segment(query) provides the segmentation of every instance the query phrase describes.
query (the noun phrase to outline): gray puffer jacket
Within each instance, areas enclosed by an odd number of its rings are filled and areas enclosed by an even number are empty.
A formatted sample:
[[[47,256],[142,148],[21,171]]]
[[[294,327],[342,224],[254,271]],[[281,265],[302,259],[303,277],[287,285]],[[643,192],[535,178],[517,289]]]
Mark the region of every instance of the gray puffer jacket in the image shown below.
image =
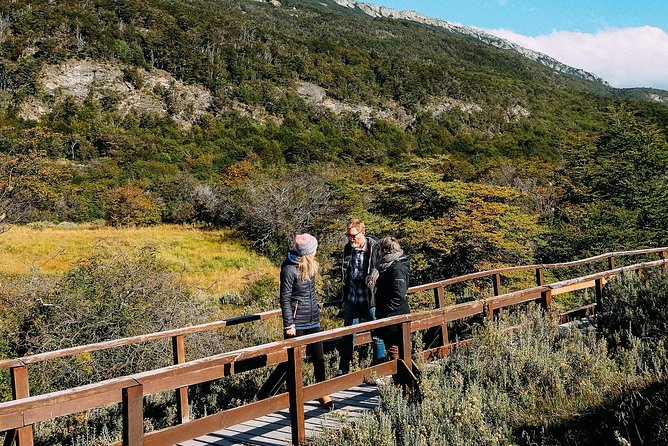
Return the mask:
[[[319,306],[316,300],[315,276],[303,282],[299,277],[296,257],[293,252],[288,252],[287,257],[281,266],[280,281],[280,302],[282,313],[284,327],[288,327],[294,323],[297,327],[309,326],[320,323],[320,311]]]

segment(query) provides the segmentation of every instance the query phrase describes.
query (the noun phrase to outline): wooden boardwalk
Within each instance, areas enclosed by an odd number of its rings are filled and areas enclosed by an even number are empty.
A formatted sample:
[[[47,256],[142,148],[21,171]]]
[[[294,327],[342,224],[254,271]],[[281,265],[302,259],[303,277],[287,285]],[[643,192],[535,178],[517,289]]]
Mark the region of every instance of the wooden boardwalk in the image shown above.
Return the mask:
[[[176,446],[228,446],[251,445],[266,446],[287,445],[291,444],[290,416],[288,409],[280,411],[185,442],[180,443]],[[358,417],[364,412],[372,410],[378,406],[380,397],[377,387],[370,385],[364,385],[344,390],[331,395],[334,405],[334,410],[330,411],[320,407],[317,401],[309,401],[305,403],[306,435],[310,437],[322,431],[324,427],[337,427],[343,419],[352,420]]]

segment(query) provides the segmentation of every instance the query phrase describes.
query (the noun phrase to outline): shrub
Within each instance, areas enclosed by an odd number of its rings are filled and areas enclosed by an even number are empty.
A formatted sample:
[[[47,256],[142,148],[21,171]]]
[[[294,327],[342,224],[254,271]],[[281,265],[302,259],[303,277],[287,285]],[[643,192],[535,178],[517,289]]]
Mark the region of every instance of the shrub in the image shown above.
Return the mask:
[[[628,346],[633,338],[641,338],[645,343],[656,345],[660,342],[665,343],[668,339],[668,314],[665,309],[665,304],[668,299],[668,273],[663,270],[655,269],[648,271],[647,277],[641,277],[635,273],[629,272],[621,275],[606,285],[604,297],[598,323],[601,332],[612,345]]]
[[[107,221],[114,226],[130,226],[134,225],[141,226],[156,224],[160,222],[161,214],[161,207],[157,201],[148,193],[137,187],[132,185],[128,185],[112,190],[108,196]]]
[[[456,351],[433,366],[424,367],[421,384],[423,398],[418,402],[409,402],[393,385],[381,386],[381,407],[377,412],[365,415],[361,421],[328,431],[315,441],[316,445],[334,444],[349,445],[463,445],[558,444],[617,444],[616,437],[623,441],[635,441],[633,403],[619,408],[619,402],[631,402],[647,384],[656,382],[635,368],[628,368],[624,365],[638,358],[639,353],[636,347],[625,351],[618,362],[609,355],[606,342],[589,333],[583,334],[576,330],[569,331],[562,338],[556,326],[535,310],[528,315],[519,315],[497,327],[493,322],[480,326],[470,347]],[[583,416],[593,414],[584,430],[581,423]],[[662,424],[649,424],[648,431]],[[595,423],[602,423],[603,428],[597,431]],[[511,332],[506,331],[507,327],[517,327]]]

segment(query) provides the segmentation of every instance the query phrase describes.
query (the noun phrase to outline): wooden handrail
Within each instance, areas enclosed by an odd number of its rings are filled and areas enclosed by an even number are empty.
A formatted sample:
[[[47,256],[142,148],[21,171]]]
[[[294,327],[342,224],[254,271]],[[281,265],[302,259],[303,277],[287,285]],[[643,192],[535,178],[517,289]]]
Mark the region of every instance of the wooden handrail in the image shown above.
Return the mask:
[[[244,323],[278,317],[281,313],[281,309],[274,309],[259,313],[240,316],[218,321],[170,330],[89,344],[10,359],[0,360],[0,369],[23,366],[48,360],[141,343],[207,331],[211,331]],[[576,266],[616,257],[645,254],[668,252],[668,247],[627,251],[611,252],[580,260],[567,262],[547,264],[535,264],[500,268],[472,273],[436,282],[410,287],[407,292],[412,293],[431,290],[479,278],[514,272],[528,271],[538,269],[552,269]],[[323,303],[326,306],[337,306],[341,301],[331,301]]]
[[[575,262],[567,262],[569,266],[630,254],[662,253],[662,260],[640,263],[499,295],[484,299],[447,306],[431,310],[388,318],[241,349],[83,386],[42,395],[22,398],[0,404],[0,431],[31,428],[36,423],[106,405],[121,402],[127,406],[124,413],[131,424],[132,439],[137,436],[136,428],[143,424],[135,418],[143,415],[138,398],[154,393],[172,390],[216,379],[237,373],[237,367],[244,371],[284,362],[294,363],[296,351],[309,344],[337,339],[346,335],[367,333],[371,330],[392,325],[401,324],[404,338],[403,349],[410,345],[410,333],[433,328],[443,329],[444,324],[478,314],[493,314],[493,310],[528,301],[539,300],[549,307],[551,296],[565,290],[600,287],[605,280],[627,270],[637,270],[668,265],[665,253],[668,249],[659,248],[621,253],[610,253]],[[98,350],[115,346],[191,333],[229,326],[243,319],[243,317],[217,322],[92,345]],[[153,444],[159,444],[167,438],[184,438],[220,423],[220,415],[213,415],[205,422],[201,420],[185,421],[182,425],[147,434]],[[382,370],[375,366],[347,377],[333,379],[316,385],[294,390],[310,397],[321,396],[342,385],[357,385],[372,370]],[[272,403],[263,408],[253,403],[224,412],[235,420],[250,420],[266,409],[285,408],[287,403],[298,404],[304,397],[291,398],[271,397]],[[89,345],[4,361],[5,367],[24,367],[35,362],[92,350],[80,350]],[[404,352],[399,360],[392,361],[382,369],[410,376],[410,356]],[[500,271],[532,270],[536,265],[531,266],[506,268],[467,275],[468,278],[496,274]],[[442,288],[445,283],[455,283],[447,280],[411,289],[412,291]],[[255,320],[272,317],[279,309],[249,316]],[[439,355],[454,347],[443,339],[443,345],[435,350]],[[538,265],[543,269],[566,264]]]
[[[439,287],[443,287],[475,279],[507,273],[528,271],[539,269],[554,269],[578,266],[612,258],[634,255],[661,253],[668,251],[668,247],[653,248],[637,250],[612,252],[599,255],[584,259],[560,263],[536,264],[498,268],[496,269],[476,272],[440,281],[416,286],[409,288],[408,292],[414,292],[427,291]]]

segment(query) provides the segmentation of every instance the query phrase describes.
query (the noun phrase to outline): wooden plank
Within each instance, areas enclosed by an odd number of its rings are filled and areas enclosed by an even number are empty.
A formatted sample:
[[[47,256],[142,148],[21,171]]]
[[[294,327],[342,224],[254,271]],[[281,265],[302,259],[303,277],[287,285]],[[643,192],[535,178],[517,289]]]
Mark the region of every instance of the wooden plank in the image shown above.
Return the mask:
[[[446,321],[453,321],[483,313],[484,309],[484,301],[474,301],[453,305],[446,308],[444,313]]]
[[[591,288],[595,286],[595,280],[585,282],[577,283],[571,285],[555,288],[552,289],[552,294],[553,296],[562,294],[582,289],[587,288]]]
[[[34,424],[40,422],[53,419],[62,416],[78,413],[83,411],[122,402],[122,388],[120,389],[114,389],[102,392],[98,391],[90,395],[80,395],[79,392],[72,394],[71,399],[61,401],[53,400],[51,404],[38,406],[29,408],[24,411],[24,421],[26,425]],[[133,380],[131,384],[137,384]]]
[[[16,428],[24,426],[8,422],[15,414],[24,413],[26,418],[25,425],[32,424],[72,413],[119,402],[121,401],[121,389],[137,384],[135,380],[130,377],[122,377],[102,382],[60,391],[7,402],[0,404],[0,431]],[[77,406],[82,406],[78,411]],[[80,405],[78,401],[84,401]]]
[[[279,395],[251,403],[235,408],[223,411],[179,425],[152,432],[145,435],[144,442],[144,446],[162,446],[170,444],[174,444],[194,438],[198,436],[217,431],[288,407],[289,402],[287,392]],[[118,444],[114,446],[122,446]]]
[[[28,367],[25,365],[17,367],[12,367],[10,370],[10,378],[12,390],[12,396],[14,400],[24,398],[28,398],[30,395],[29,384]],[[20,428],[16,431],[17,446],[34,446],[34,440],[33,425],[24,427]]]
[[[506,294],[496,297],[489,298],[484,300],[490,307],[490,309],[497,309],[537,299],[541,297],[541,292],[548,288],[542,287],[536,287],[530,289]]]
[[[259,445],[289,444],[291,440],[289,413],[286,409],[253,419],[182,443],[178,443],[179,446],[230,445],[238,444]],[[341,423],[341,414],[345,414],[345,419],[352,420],[377,407],[379,396],[378,389],[372,386],[358,386],[332,395],[335,401],[335,410],[331,412],[323,410],[317,410],[317,404],[305,404],[311,408],[306,413],[318,413],[317,417],[308,417],[305,430],[308,437],[319,432],[325,426],[334,428]],[[368,402],[374,400],[374,405]]]
[[[181,424],[189,420],[188,393],[188,387],[184,386],[176,389],[177,423]],[[185,363],[185,348],[184,335],[177,335],[172,338],[173,360],[174,364]]]

